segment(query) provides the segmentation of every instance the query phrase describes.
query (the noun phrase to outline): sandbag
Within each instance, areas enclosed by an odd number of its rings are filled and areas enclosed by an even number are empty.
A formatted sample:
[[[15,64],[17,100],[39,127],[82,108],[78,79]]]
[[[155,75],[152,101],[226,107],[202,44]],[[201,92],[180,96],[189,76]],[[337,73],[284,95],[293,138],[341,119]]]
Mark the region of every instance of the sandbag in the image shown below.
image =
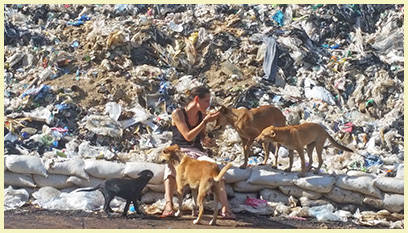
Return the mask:
[[[15,173],[14,173],[6,171],[4,173],[4,184],[7,185],[11,185],[15,187],[28,187],[32,188],[36,187],[36,186],[32,178],[32,175]]]
[[[404,177],[404,164],[399,164],[397,168],[397,170],[395,178],[398,178],[403,179]]]
[[[262,199],[271,202],[278,202],[282,203],[286,205],[289,204],[288,197],[281,192],[277,190],[268,189],[264,189],[260,191],[260,199]]]
[[[373,207],[377,209],[383,209],[384,207],[384,203],[382,199],[378,199],[373,197],[365,197],[363,200],[363,204],[366,205]]]
[[[234,197],[230,200],[229,201],[231,207],[237,207],[241,205],[244,205],[247,198],[247,197],[252,198],[257,198],[257,193],[240,193],[236,192]]]
[[[270,187],[275,187],[275,188],[281,185],[292,185],[297,177],[297,175],[293,173],[288,173],[275,171],[271,171],[256,169],[252,169],[252,170],[251,174],[248,180],[248,182],[252,184],[267,185]]]
[[[368,195],[381,199],[383,197],[383,193],[377,188],[374,185],[374,178],[371,176],[348,176],[342,175],[337,178],[336,185],[337,186],[343,189],[349,190],[362,193]]]
[[[225,188],[227,195],[228,198],[231,198],[235,196],[235,192],[233,188],[233,184],[225,184]]]
[[[328,193],[324,194],[325,197],[333,201],[340,203],[348,203],[360,205],[362,204],[364,197],[362,194],[355,192],[350,191],[334,186],[332,190]]]
[[[146,204],[150,204],[154,203],[159,200],[163,199],[164,197],[163,193],[153,192],[147,192],[141,196],[141,201]]]
[[[330,176],[309,176],[311,177],[306,177],[295,180],[294,183],[297,186],[303,189],[309,190],[320,193],[327,193],[331,191],[333,187],[334,181],[335,183],[335,178]]]
[[[158,192],[163,194],[165,191],[164,183],[160,184],[148,184],[145,186],[149,188],[148,189],[154,192]]]
[[[41,175],[45,177],[47,176],[47,172],[45,167],[41,159],[37,157],[33,156],[21,155],[9,155],[5,158],[6,162],[7,169],[15,173],[34,174]]]
[[[400,194],[404,194],[404,181],[405,180],[396,178],[390,177],[380,177],[374,180],[374,185],[381,190],[385,192],[396,193]]]
[[[50,186],[46,186],[41,188],[37,191],[32,194],[32,195],[35,199],[40,200],[44,202],[47,202],[52,200],[55,198],[59,197],[61,193],[62,192],[55,188]]]
[[[383,201],[385,209],[390,211],[399,213],[400,212],[404,209],[404,195],[396,194],[391,194],[385,193]]]
[[[326,199],[311,200],[305,197],[300,197],[299,200],[301,204],[302,207],[309,207],[325,205],[330,203],[330,201]]]
[[[152,171],[154,175],[152,179],[149,182],[149,184],[160,184],[164,182],[163,178],[164,176],[164,172],[165,166],[164,164],[160,164],[145,162],[127,162],[123,171],[123,176],[128,176],[133,178],[137,178],[139,173],[144,170],[147,169]]]
[[[110,178],[122,178],[123,176],[123,171],[125,167],[125,164],[121,163],[112,162],[103,160],[94,160],[88,159],[84,161],[85,163],[85,171],[90,175],[99,178],[109,179]]]
[[[250,177],[252,169],[248,167],[246,169],[242,169],[238,167],[233,167],[228,170],[227,171],[225,175],[224,174],[225,183],[235,183],[241,181],[247,180]]]
[[[75,185],[79,187],[94,187],[104,182],[104,179],[101,179],[90,176],[88,180],[78,177],[74,176],[70,176],[67,180],[67,183],[69,183],[73,185]]]
[[[52,159],[45,162],[46,168],[49,174],[56,174],[73,176],[77,176],[85,179],[89,179],[88,175],[85,171],[85,164],[83,160],[81,159],[73,159],[63,160],[57,161]]]
[[[43,187],[50,186],[55,188],[60,189],[71,187],[72,187],[72,184],[66,182],[69,176],[63,175],[57,175],[49,174],[48,177],[44,177],[40,175],[33,175],[34,182],[35,182],[38,187]]]
[[[265,188],[264,185],[257,185],[251,184],[246,181],[240,181],[238,182],[233,184],[233,187],[234,191],[239,192],[257,192]]]
[[[321,194],[316,192],[311,191],[302,189],[294,185],[289,185],[291,186],[279,186],[279,190],[286,195],[289,196],[293,195],[294,196],[298,198],[303,197],[313,200],[319,199],[321,196]]]

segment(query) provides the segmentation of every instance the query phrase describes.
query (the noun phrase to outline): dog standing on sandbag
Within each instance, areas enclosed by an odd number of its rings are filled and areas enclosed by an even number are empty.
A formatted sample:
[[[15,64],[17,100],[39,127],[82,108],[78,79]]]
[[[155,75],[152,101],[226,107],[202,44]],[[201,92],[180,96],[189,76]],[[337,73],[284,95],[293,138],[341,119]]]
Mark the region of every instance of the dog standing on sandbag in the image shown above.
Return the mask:
[[[139,209],[138,201],[142,200],[141,199],[141,192],[153,176],[153,172],[149,170],[144,170],[137,174],[140,176],[135,179],[130,179],[114,178],[105,180],[104,182],[90,189],[86,189],[78,190],[78,192],[86,191],[86,192],[98,190],[102,192],[105,200],[103,208],[106,214],[110,217],[110,212],[114,212],[110,207],[110,203],[115,196],[118,196],[122,198],[126,199],[126,204],[122,216],[126,217],[129,207],[132,201],[138,214],[142,214]]]

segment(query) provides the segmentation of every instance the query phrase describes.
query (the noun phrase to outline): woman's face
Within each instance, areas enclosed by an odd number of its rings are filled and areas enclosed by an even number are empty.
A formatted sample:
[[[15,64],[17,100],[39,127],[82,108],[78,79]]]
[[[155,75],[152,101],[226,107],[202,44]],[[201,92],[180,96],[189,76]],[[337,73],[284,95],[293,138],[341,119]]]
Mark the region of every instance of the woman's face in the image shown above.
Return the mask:
[[[210,94],[206,94],[203,98],[199,98],[198,96],[197,101],[197,102],[199,110],[203,113],[205,113],[208,108],[209,108],[210,104],[211,96]]]

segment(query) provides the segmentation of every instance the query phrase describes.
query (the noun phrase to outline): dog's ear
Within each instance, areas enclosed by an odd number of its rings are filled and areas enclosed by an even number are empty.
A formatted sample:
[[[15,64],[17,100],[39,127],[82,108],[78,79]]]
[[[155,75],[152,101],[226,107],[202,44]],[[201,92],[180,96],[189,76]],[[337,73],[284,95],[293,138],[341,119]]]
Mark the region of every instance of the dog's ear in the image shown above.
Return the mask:
[[[173,144],[175,145],[172,145],[174,151],[179,151],[180,149],[179,145],[177,144]]]
[[[222,113],[227,113],[229,109],[223,105],[220,105],[219,111]]]
[[[177,144],[173,145],[172,145],[164,149],[163,150],[162,152],[167,154],[173,152],[173,151],[177,151],[181,149],[180,148]]]

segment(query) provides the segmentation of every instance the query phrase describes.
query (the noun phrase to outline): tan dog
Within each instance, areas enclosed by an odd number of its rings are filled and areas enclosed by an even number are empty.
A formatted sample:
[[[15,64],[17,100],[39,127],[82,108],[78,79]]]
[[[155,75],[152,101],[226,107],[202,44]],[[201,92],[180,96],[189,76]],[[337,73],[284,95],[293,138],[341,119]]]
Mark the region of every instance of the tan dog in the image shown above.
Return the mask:
[[[241,168],[246,168],[251,146],[255,138],[267,127],[272,125],[277,126],[286,126],[286,119],[282,112],[277,108],[271,105],[255,108],[249,109],[242,108],[236,109],[222,106],[219,110],[221,113],[217,119],[216,126],[223,126],[227,124],[232,125],[239,135],[242,141],[243,151],[245,157],[244,164],[241,165]],[[265,157],[262,164],[265,165],[269,157],[269,141],[265,141],[262,145],[265,152]],[[277,142],[276,144],[275,153],[275,163],[273,167],[277,166],[278,151],[280,146]]]
[[[307,170],[309,171],[313,162],[312,152],[315,147],[318,157],[319,163],[315,173],[317,173],[321,167],[323,162],[322,156],[322,152],[324,144],[327,138],[332,144],[332,145],[342,150],[352,152],[354,151],[336,142],[326,131],[321,125],[314,123],[302,123],[304,124],[279,127],[271,126],[264,129],[260,135],[255,140],[258,142],[277,142],[289,149],[289,156],[290,162],[289,167],[284,171],[291,171],[293,160],[293,150],[297,150],[301,160],[301,171],[300,175],[304,176],[306,171],[304,154],[303,150],[306,145],[309,159],[309,164]]]
[[[166,148],[162,151],[161,158],[174,166],[176,170],[176,179],[179,208],[175,215],[176,216],[181,216],[181,210],[183,194],[183,190],[186,185],[189,185],[192,191],[194,203],[193,214],[197,202],[199,207],[199,213],[197,218],[192,222],[196,224],[200,223],[204,209],[203,202],[207,192],[211,190],[214,194],[215,200],[214,212],[212,220],[210,221],[210,225],[215,225],[218,213],[218,205],[219,199],[215,191],[215,187],[222,178],[226,172],[233,164],[229,163],[220,170],[216,164],[211,162],[197,160],[191,158],[181,151],[178,145],[173,145]]]

